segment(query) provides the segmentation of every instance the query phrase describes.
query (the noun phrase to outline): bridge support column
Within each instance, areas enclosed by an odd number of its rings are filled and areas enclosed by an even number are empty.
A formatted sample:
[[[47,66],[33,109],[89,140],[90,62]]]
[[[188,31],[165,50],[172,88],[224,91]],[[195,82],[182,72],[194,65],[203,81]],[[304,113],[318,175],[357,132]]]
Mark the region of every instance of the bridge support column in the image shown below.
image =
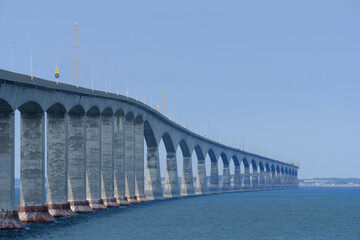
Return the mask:
[[[208,193],[207,181],[206,176],[206,172],[205,159],[199,159],[198,157],[198,164],[196,182],[196,188],[195,193],[201,195],[199,194],[204,194]]]
[[[281,176],[279,171],[278,170],[276,177],[276,186],[277,188],[281,188]]]
[[[258,189],[259,185],[258,180],[258,175],[257,168],[253,168],[252,179],[251,178],[252,189]]]
[[[4,211],[0,212],[0,229],[10,229],[23,228],[25,227],[19,219],[17,211],[14,210],[14,164],[15,160],[14,153],[14,112],[0,112],[0,164],[1,168],[0,173],[0,209],[4,209]]]
[[[234,190],[236,191],[240,190],[242,186],[241,183],[241,176],[240,165],[235,165],[234,174]]]
[[[231,183],[230,174],[229,163],[224,163],[223,168],[223,172],[222,181],[221,190],[224,191],[230,191],[231,189]]]
[[[163,199],[163,196],[161,188],[160,168],[159,161],[159,156],[158,149],[156,146],[150,147],[152,146],[147,146],[147,159],[146,168],[145,187],[145,191],[146,199],[149,200],[156,200]]]
[[[144,192],[144,123],[141,121],[135,121],[135,147],[134,145],[135,151],[135,193],[136,197],[139,202],[145,202],[146,200]]]
[[[265,174],[263,169],[260,169],[259,185],[260,190],[261,189],[264,189],[265,187]]]
[[[167,153],[166,160],[165,178],[164,193],[164,197],[166,198],[170,198],[179,197],[180,195],[178,178],[177,165],[176,156],[176,152],[172,152],[168,151]]]
[[[211,166],[210,179],[209,188],[209,192],[214,193],[219,192],[219,182],[218,169],[218,165],[217,161],[211,161]]]
[[[85,147],[85,118],[83,113],[75,113],[69,112],[68,137],[68,200],[72,211],[77,213],[92,212],[92,208],[90,208],[89,203],[86,199],[86,169],[85,154],[86,156]]]
[[[250,177],[250,171],[249,167],[246,167],[245,165],[244,176],[244,189],[249,189],[251,188]]]
[[[285,188],[286,186],[286,181],[285,183],[286,176],[284,172],[281,172],[281,186],[280,184],[281,188]]]
[[[68,201],[68,191],[67,174],[68,170],[67,149],[67,135],[68,117],[66,113],[62,112],[48,112],[47,115],[47,204],[49,212],[53,217],[75,216],[75,213],[71,211]]]
[[[271,178],[271,174],[269,169],[267,169],[265,173],[265,187],[266,189],[270,189],[272,186]]]
[[[114,153],[113,140],[114,130],[113,121],[113,117],[110,113],[105,114],[103,113],[101,117],[101,197],[105,207],[115,207],[119,206],[115,197],[114,196]]]
[[[275,170],[272,170],[271,173],[271,184],[272,188],[276,188],[276,174]]]
[[[21,145],[21,157],[20,180],[21,184],[20,191],[20,206],[18,206],[19,219],[23,222],[31,222],[54,221],[54,218],[48,213],[48,207],[44,205],[45,187],[45,135],[44,112],[21,112]]]
[[[129,203],[138,203],[138,202],[135,195],[135,168],[134,147],[135,146],[134,139],[134,121],[133,119],[127,120],[129,119],[125,119],[125,194]]]
[[[101,167],[100,150],[101,146],[100,139],[101,141],[100,118],[99,114],[95,115],[88,113],[86,116],[86,196],[90,206],[93,209],[104,209],[106,208],[101,197]]]
[[[118,204],[121,205],[130,205],[125,196],[125,133],[124,120],[124,116],[120,115],[115,115],[114,120],[114,195]]]
[[[181,195],[184,196],[189,196],[194,195],[194,186],[193,179],[192,164],[192,160],[191,156],[184,156],[183,159],[183,168],[181,182]]]

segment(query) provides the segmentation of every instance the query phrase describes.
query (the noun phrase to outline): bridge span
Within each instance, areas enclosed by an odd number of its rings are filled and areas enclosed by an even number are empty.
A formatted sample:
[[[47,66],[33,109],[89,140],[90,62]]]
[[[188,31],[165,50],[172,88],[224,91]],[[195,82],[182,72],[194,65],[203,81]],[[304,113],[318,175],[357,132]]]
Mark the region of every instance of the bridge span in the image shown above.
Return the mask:
[[[73,216],[77,213],[91,212],[95,209],[102,209],[146,201],[192,195],[236,191],[246,191],[291,188],[297,187],[298,166],[272,159],[218,143],[188,130],[143,103],[124,96],[92,90],[35,78],[31,80],[30,76],[0,70],[0,209],[0,229],[15,228],[22,228],[26,222],[53,221],[54,217]],[[20,204],[15,211],[14,201],[15,123],[14,110],[20,111]],[[162,139],[166,149],[165,184],[162,191],[158,145]],[[179,146],[183,156],[182,162],[181,185],[179,181],[176,153]],[[197,170],[195,186],[192,168],[192,152],[197,156]],[[211,166],[210,180],[207,184],[205,156],[209,155]],[[220,158],[224,164],[221,181],[219,181],[218,164]],[[234,164],[233,183],[232,185],[229,165],[232,160]],[[144,160],[144,138],[147,146],[146,162]],[[46,185],[47,189],[45,198],[45,162],[47,167]],[[244,167],[242,175],[240,168],[241,162]],[[48,153],[45,157],[45,147]]]

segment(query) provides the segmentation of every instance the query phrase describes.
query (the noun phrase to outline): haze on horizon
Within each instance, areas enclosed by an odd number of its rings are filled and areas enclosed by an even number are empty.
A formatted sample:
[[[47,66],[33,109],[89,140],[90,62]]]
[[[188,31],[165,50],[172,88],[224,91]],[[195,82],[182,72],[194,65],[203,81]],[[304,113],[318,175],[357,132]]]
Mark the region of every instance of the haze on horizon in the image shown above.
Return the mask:
[[[107,71],[111,91],[126,95],[127,85],[125,69],[128,69],[128,90],[130,96],[146,102],[154,107],[158,105],[163,113],[164,91],[166,96],[166,116],[200,134],[207,132],[210,120],[210,137],[244,146],[248,151],[268,154],[271,158],[300,164],[299,178],[328,177],[359,177],[360,161],[360,44],[360,2],[327,0],[290,2],[284,0],[247,2],[231,0],[227,1],[167,1],[163,0],[147,1],[116,1],[106,2],[70,1],[66,2],[38,1],[0,1],[0,69],[11,70],[10,50],[13,46],[13,71],[30,75],[30,30],[27,24],[32,24],[33,68],[35,76],[52,80],[54,75],[56,48],[55,35],[58,41],[60,77],[61,82],[73,84],[75,76],[74,23],[78,22],[79,44],[79,85],[91,89],[91,68],[93,64],[94,88],[104,90]],[[19,155],[16,159],[16,178],[19,173]],[[164,147],[160,146],[160,154],[164,159]],[[163,158],[160,171],[165,172]]]

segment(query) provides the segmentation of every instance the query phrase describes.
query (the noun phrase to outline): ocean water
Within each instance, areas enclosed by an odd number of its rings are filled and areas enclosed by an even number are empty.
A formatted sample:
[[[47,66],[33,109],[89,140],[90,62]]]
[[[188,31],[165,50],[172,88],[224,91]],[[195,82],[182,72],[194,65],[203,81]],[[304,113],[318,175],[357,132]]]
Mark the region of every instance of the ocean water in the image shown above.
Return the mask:
[[[122,207],[96,211],[92,214],[79,214],[75,217],[58,219],[52,223],[38,223],[26,224],[25,230],[0,231],[0,239],[284,239],[288,240],[301,239],[323,239],[360,240],[360,188],[327,188],[301,188],[297,189],[206,195],[150,202],[126,207]]]

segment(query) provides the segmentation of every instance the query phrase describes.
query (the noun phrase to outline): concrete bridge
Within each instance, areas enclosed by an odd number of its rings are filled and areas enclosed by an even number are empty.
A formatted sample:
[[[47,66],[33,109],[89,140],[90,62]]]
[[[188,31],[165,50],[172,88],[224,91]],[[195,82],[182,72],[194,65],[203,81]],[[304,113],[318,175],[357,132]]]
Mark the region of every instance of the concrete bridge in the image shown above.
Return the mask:
[[[146,201],[183,196],[234,191],[244,191],[277,189],[297,187],[297,166],[247,152],[212,141],[188,130],[143,103],[127,97],[92,90],[35,78],[31,80],[30,76],[0,70],[0,209],[0,229],[11,228],[22,228],[26,222],[53,221],[54,217],[73,216],[77,213],[91,212],[95,209],[102,209]],[[20,174],[20,204],[16,211],[14,205],[14,168],[15,110],[20,110],[20,149],[21,153]],[[158,147],[162,138],[167,152],[166,159],[164,192],[161,187],[160,165]],[[208,153],[211,164],[210,184],[207,184],[205,158]],[[195,187],[193,182],[192,157],[193,151],[197,158],[197,170]],[[178,179],[177,161],[182,161],[181,188]],[[218,161],[223,161],[223,170],[221,182],[219,182]],[[229,163],[234,162],[233,185],[231,181]],[[45,201],[45,162],[47,166],[47,192]],[[176,151],[179,146],[184,159],[176,159]],[[144,138],[147,146],[146,162],[144,160]],[[241,175],[241,164],[244,168]],[[48,153],[45,157],[45,147]]]

